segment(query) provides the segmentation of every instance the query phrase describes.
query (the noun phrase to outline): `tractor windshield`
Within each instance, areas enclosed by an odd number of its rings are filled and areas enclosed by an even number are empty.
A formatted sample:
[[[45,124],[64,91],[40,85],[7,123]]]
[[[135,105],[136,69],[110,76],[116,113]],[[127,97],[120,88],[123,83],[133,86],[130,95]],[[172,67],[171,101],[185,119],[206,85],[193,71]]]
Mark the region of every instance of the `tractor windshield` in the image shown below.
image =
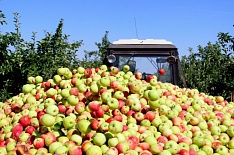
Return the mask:
[[[123,55],[125,56],[119,56],[119,63],[118,65],[121,70],[125,64],[129,65],[133,72],[134,71],[140,71],[138,72],[149,74],[156,75],[159,81],[166,82],[172,82],[172,75],[171,77],[172,70],[171,66],[167,61],[167,57],[165,56],[160,57],[156,56],[146,57],[141,57],[133,55],[134,56],[129,56]]]

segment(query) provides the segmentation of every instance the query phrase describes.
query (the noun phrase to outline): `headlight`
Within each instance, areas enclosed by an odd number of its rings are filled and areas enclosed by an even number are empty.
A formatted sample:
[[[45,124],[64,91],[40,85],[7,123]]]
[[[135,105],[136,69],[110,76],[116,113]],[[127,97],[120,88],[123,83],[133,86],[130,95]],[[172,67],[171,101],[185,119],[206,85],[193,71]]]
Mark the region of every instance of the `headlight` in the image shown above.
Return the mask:
[[[172,56],[170,56],[167,58],[167,62],[170,64],[175,64],[176,62],[176,57]]]
[[[109,63],[114,63],[116,61],[116,57],[112,54],[108,56],[107,59]]]

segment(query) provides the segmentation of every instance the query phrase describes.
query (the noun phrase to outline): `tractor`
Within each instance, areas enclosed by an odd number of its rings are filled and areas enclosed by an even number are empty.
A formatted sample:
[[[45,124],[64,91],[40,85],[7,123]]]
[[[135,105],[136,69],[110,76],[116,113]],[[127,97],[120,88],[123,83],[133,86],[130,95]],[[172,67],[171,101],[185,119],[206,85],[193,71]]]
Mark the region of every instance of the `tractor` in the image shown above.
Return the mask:
[[[143,40],[135,39],[122,39],[113,42],[107,49],[106,58],[104,62],[108,67],[113,66],[117,67],[121,69],[126,65],[130,66],[130,71],[135,72],[142,72],[142,79],[147,79],[147,76],[152,75],[156,75],[158,80],[162,82],[166,82],[171,83],[175,85],[179,85],[181,78],[182,84],[183,82],[184,87],[187,87],[185,78],[180,62],[178,50],[176,46],[172,42],[162,39],[147,39]]]

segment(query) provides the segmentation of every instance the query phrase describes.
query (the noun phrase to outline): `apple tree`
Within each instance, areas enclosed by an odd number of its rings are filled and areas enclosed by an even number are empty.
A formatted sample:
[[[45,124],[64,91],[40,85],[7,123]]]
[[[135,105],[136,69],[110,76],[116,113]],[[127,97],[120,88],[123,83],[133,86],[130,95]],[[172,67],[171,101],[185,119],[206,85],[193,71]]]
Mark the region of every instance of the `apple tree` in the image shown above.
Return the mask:
[[[20,17],[18,13],[14,13],[14,20],[15,32],[8,32],[4,33],[0,31],[0,63],[1,61],[0,70],[0,92],[1,90],[0,100],[3,101],[11,96],[16,95],[21,91],[22,85],[26,83],[29,76],[35,76],[40,75],[46,80],[50,78],[57,69],[59,67],[64,67],[73,68],[79,64],[79,60],[76,55],[80,46],[82,45],[82,41],[75,41],[72,43],[69,42],[69,35],[63,34],[63,20],[60,21],[56,30],[55,33],[45,32],[45,37],[38,41],[35,32],[32,33],[32,37],[30,41],[26,41],[22,38],[20,30],[21,23],[19,22]],[[0,22],[1,26],[6,26],[5,15],[0,11]]]
[[[211,95],[220,95],[226,98],[226,99],[230,99],[230,93],[234,91],[234,60],[233,53],[234,55],[233,48],[233,37],[228,33],[218,33],[218,40],[214,43],[208,42],[206,47],[198,46],[198,52],[193,52],[193,49],[189,48],[190,54],[187,56],[183,56],[181,61],[182,65],[185,75],[188,87],[192,88],[196,88],[200,91],[207,93]]]
[[[106,56],[106,51],[109,46],[111,43],[108,38],[108,36],[109,32],[107,31],[106,31],[104,36],[102,38],[102,42],[100,43],[96,42],[95,45],[97,46],[98,50],[92,51],[84,51],[85,53],[84,57],[80,62],[80,66],[87,68],[100,67],[103,63],[104,60]]]

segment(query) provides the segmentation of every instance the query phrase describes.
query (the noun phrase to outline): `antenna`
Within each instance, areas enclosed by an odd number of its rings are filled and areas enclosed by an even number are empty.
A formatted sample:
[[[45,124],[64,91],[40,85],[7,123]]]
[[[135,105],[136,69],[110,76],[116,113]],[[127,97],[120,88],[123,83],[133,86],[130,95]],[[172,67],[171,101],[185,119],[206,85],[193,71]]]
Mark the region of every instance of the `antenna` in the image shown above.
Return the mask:
[[[138,34],[136,21],[135,16],[134,18],[135,26],[136,34],[137,40],[138,38]]]

